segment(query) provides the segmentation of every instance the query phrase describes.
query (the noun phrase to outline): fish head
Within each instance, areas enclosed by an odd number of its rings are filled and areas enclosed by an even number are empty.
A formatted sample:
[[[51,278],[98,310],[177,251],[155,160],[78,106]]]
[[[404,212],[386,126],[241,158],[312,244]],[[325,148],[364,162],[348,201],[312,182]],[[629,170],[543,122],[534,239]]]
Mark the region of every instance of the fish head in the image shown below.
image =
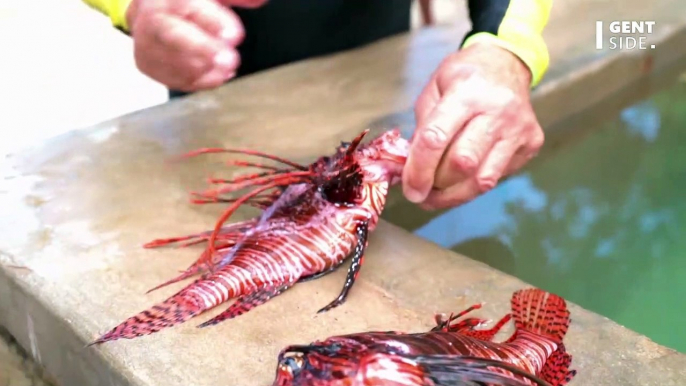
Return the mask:
[[[370,347],[349,336],[330,337],[324,341],[302,346],[290,346],[283,349],[279,355],[276,378],[272,386],[349,386],[372,385],[399,386],[425,386],[431,384],[427,378],[423,368],[416,362],[401,355],[394,354],[384,345]]]
[[[288,346],[280,352],[273,386],[351,386],[356,385],[356,378],[359,366],[359,358],[365,355],[339,342],[325,342],[302,346]]]
[[[403,168],[407,160],[409,153],[409,142],[401,136],[401,131],[397,128],[383,133],[366,144],[359,147],[356,153],[356,160],[365,174],[365,181],[374,182],[389,181],[392,185],[399,182],[401,178]]]

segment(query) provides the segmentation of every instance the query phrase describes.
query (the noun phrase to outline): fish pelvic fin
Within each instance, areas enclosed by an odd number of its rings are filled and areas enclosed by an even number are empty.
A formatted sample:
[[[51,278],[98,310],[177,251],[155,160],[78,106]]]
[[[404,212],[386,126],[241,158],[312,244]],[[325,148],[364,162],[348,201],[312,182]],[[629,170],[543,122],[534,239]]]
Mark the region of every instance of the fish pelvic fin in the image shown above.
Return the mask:
[[[519,331],[524,330],[541,336],[551,340],[558,344],[562,343],[571,322],[570,313],[564,299],[558,296],[539,289],[528,289],[520,290],[514,293],[511,300],[512,314],[516,330]],[[516,331],[513,337],[508,341],[512,341],[517,333]]]
[[[202,313],[210,308],[198,297],[192,296],[183,290],[177,294],[158,304],[129,318],[108,332],[86,346],[86,347],[120,339],[132,339],[138,337],[155,333],[163,329],[180,324]]]
[[[556,351],[552,353],[541,370],[540,375],[541,377],[553,386],[563,386],[568,384],[573,379],[577,372],[576,370],[569,370],[572,362],[572,355],[566,352],[564,344],[560,343]]]

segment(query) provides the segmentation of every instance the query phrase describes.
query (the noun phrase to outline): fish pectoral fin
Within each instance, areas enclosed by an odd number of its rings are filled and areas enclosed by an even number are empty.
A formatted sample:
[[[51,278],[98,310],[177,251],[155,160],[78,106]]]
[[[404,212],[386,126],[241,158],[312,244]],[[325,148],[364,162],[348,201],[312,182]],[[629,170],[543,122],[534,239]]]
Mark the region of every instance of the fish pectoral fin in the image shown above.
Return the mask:
[[[243,295],[237,298],[235,302],[230,305],[226,310],[213,318],[197,326],[198,328],[202,328],[214,325],[226,320],[231,319],[246,313],[256,307],[265,303],[269,300],[279,295],[295,284],[295,281],[288,283],[264,287],[248,294]]]
[[[357,235],[357,240],[350,267],[348,271],[344,285],[338,297],[317,312],[318,313],[326,312],[344,303],[350,290],[354,284],[364,260],[364,255],[367,245],[369,221],[365,221],[358,224],[356,231]]]
[[[564,344],[560,343],[556,351],[555,350],[547,360],[540,373],[539,376],[546,380],[553,386],[563,386],[568,384],[573,379],[577,372],[576,370],[569,370],[572,360],[572,356],[566,352]]]
[[[431,379],[434,386],[465,385],[474,385],[525,386],[531,384],[539,386],[551,386],[549,383],[505,361],[459,355],[421,355],[419,356],[405,356],[405,358],[415,362],[424,371],[425,377]],[[529,380],[525,382],[521,379]]]

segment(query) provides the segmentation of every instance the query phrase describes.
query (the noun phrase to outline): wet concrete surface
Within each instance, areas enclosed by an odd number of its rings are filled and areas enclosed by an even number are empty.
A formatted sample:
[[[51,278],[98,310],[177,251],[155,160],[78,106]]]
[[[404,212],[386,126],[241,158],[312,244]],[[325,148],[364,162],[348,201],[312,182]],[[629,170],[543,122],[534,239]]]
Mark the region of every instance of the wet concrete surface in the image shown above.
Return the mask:
[[[405,132],[411,131],[411,103],[436,65],[461,40],[466,24],[452,29],[427,30],[409,37],[399,37],[341,55],[296,64],[233,82],[225,87],[97,125],[89,130],[71,133],[10,156],[1,162],[0,201],[6,215],[0,219],[0,265],[0,321],[62,384],[163,385],[218,385],[237,378],[245,385],[267,385],[272,377],[277,351],[285,345],[352,331],[383,329],[420,331],[430,327],[433,313],[459,311],[476,302],[487,301],[483,314],[494,319],[507,312],[511,293],[527,284],[416,237],[385,221],[371,237],[367,261],[346,305],[316,317],[314,312],[338,294],[346,270],[297,287],[245,315],[212,328],[199,330],[194,327],[209,315],[152,336],[86,349],[82,346],[127,317],[172,294],[179,285],[147,295],[143,292],[184,268],[196,255],[194,250],[142,250],[141,244],[154,238],[209,229],[213,224],[219,208],[190,206],[186,193],[203,185],[203,178],[218,166],[216,156],[169,167],[165,159],[196,147],[218,146],[249,147],[306,162],[370,126],[377,132],[398,123]],[[579,374],[573,385],[680,385],[686,383],[686,358],[602,317],[572,305],[573,323],[567,341]],[[643,71],[644,56],[593,58],[593,22],[570,9],[555,16],[549,38],[553,60],[551,75],[537,92],[543,126],[567,117]],[[654,71],[681,56],[678,12],[665,12],[665,27],[653,38],[665,45],[652,53]],[[676,9],[676,1],[653,2],[655,10]],[[610,3],[591,8],[608,16],[615,14],[601,7],[615,7]],[[588,87],[602,78],[607,89]],[[565,97],[582,105],[562,104]],[[584,62],[584,72],[571,71]]]
[[[13,328],[13,333],[63,384],[166,385],[217,385],[236,378],[246,385],[267,385],[273,373],[276,355],[281,347],[335,334],[364,330],[394,330],[421,331],[431,327],[433,313],[459,311],[476,302],[487,302],[482,314],[494,320],[508,311],[509,294],[527,284],[470,259],[440,248],[384,221],[372,235],[365,265],[346,305],[315,317],[315,312],[339,293],[345,270],[313,282],[300,284],[264,305],[236,319],[202,330],[194,328],[210,314],[151,336],[84,349],[83,345],[129,316],[172,294],[179,285],[144,296],[144,292],[184,268],[197,252],[185,249],[152,251],[142,249],[140,244],[158,237],[210,229],[219,208],[190,206],[186,200],[185,190],[198,185],[210,168],[199,160],[171,168],[162,161],[190,143],[167,143],[164,138],[181,138],[186,127],[164,119],[165,132],[155,134],[145,128],[152,122],[144,118],[138,121],[70,136],[9,160],[14,172],[5,171],[2,204],[11,213],[1,222],[3,263],[23,266],[28,269],[3,269],[0,291],[0,309],[14,311],[4,314],[2,322]],[[656,344],[597,315],[572,305],[573,325],[566,341],[580,373],[576,385],[679,385],[686,379],[686,357]],[[212,137],[213,125],[194,128],[209,142],[228,143],[222,136]],[[265,146],[278,154],[288,154],[286,145]],[[310,153],[315,146],[308,142],[297,146],[302,153]],[[237,138],[232,144],[245,143]]]

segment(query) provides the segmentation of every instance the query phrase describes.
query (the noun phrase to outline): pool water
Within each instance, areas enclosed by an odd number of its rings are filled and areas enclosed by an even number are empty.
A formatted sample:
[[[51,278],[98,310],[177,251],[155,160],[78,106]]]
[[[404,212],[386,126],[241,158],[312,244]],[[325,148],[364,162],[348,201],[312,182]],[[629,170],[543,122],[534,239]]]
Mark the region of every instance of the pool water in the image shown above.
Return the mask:
[[[528,283],[559,294],[581,306],[605,316],[664,345],[686,353],[686,209],[686,83],[681,82],[628,108],[581,140],[562,148],[553,156],[504,182],[492,191],[469,203],[444,213],[413,230],[415,234],[520,278]]]

